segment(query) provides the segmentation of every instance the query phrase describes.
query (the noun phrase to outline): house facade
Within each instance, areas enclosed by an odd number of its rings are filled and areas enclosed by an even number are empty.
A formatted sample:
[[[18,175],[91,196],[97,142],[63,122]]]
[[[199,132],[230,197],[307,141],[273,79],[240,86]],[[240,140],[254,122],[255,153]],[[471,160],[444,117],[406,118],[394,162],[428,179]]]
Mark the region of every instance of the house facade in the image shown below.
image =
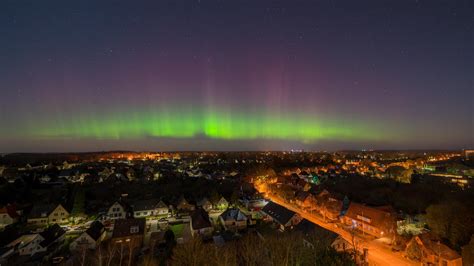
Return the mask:
[[[216,204],[216,209],[221,210],[226,210],[229,206],[229,204],[227,200],[223,197],[222,196]]]
[[[193,211],[195,208],[195,206],[191,204],[182,196],[178,201],[178,203],[176,205],[176,209],[180,211]]]
[[[247,216],[243,213],[237,208],[229,208],[220,215],[219,218],[220,221],[225,230],[236,231],[243,230],[247,228],[247,224],[248,220]]]
[[[14,205],[7,205],[1,208],[0,209],[0,229],[1,229],[7,226],[15,223],[18,222],[19,218],[19,216]]]
[[[377,208],[371,207],[356,203],[351,203],[346,213],[342,219],[343,223],[367,234],[372,235],[376,237],[391,237],[395,235],[396,231],[396,217],[394,213],[388,211],[384,208]]]
[[[456,266],[462,266],[463,264],[462,257],[456,252],[440,242],[439,240],[433,238],[427,233],[415,236],[408,242],[406,249],[406,253],[411,259],[420,261],[424,265],[433,265]]]
[[[316,208],[316,201],[313,195],[310,193],[306,191],[299,191],[295,196],[295,202],[299,207],[304,209],[311,210]]]
[[[161,216],[167,216],[169,213],[169,208],[164,202],[160,200],[156,207],[156,215]]]
[[[107,218],[111,220],[123,219],[127,218],[131,216],[130,213],[129,208],[126,204],[116,201],[118,202],[114,202],[109,208],[107,212]]]
[[[119,219],[115,221],[115,223],[112,235],[111,242],[114,245],[127,245],[131,249],[135,251],[141,248],[143,244],[143,242],[146,226],[146,222],[145,218],[131,218],[127,219]]]
[[[339,220],[340,216],[343,206],[343,202],[332,195],[326,190],[324,190],[314,197],[315,203],[316,201],[316,206],[315,210],[322,216],[324,220],[335,222]]]
[[[27,218],[27,222],[31,224],[40,225],[44,226],[44,225],[56,223],[64,223],[68,222],[69,212],[60,204],[56,205],[50,204],[48,205],[34,205],[33,208]]]
[[[95,249],[104,239],[106,235],[106,231],[104,226],[103,226],[101,222],[97,221],[94,221],[88,229],[84,232],[70,244],[70,250],[92,249]]]
[[[6,247],[12,249],[13,252],[18,254],[22,256],[31,256],[37,253],[46,251],[46,247],[41,246],[40,243],[45,240],[44,239],[40,234],[26,234],[28,235],[23,235],[18,238],[7,245]]]
[[[208,212],[213,209],[213,205],[212,204],[207,198],[204,198],[202,199],[197,202],[197,206],[202,208],[206,211]]]
[[[201,208],[197,208],[191,215],[191,220],[190,225],[191,233],[193,237],[199,236],[204,238],[208,238],[212,236],[213,231],[213,227],[208,214],[205,210]]]
[[[270,201],[265,206],[261,211],[268,217],[276,224],[278,225],[280,230],[283,231],[287,229],[292,227],[297,224],[302,220],[301,216],[294,212],[282,206]]]
[[[132,207],[133,211],[133,216],[136,218],[148,217],[156,215],[158,202],[157,200],[152,199],[150,200],[143,200],[134,202],[131,207]]]

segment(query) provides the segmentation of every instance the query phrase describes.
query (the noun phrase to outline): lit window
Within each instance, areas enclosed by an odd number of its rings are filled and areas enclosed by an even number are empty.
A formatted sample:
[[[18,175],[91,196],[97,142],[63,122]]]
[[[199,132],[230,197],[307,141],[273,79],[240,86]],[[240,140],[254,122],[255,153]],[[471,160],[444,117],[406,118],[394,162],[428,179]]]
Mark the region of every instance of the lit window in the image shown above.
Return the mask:
[[[130,229],[130,233],[138,233],[139,231],[139,227],[137,226],[131,226]]]

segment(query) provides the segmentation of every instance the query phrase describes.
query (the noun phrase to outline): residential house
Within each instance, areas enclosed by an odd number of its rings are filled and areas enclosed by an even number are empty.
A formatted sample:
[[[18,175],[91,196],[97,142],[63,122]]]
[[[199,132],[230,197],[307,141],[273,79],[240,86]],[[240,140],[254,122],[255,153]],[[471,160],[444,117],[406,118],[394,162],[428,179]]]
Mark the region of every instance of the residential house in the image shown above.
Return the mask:
[[[67,223],[69,216],[69,212],[60,204],[35,204],[27,217],[27,222],[31,224],[40,225],[44,225],[56,223]]]
[[[205,211],[210,212],[208,211],[212,210],[213,206],[211,202],[205,197],[203,198],[197,202],[197,206],[203,208]]]
[[[126,245],[133,250],[141,248],[143,242],[146,226],[145,228],[146,222],[146,218],[130,218],[128,219],[120,219],[116,220],[113,231],[111,241],[115,245]]]
[[[31,256],[37,253],[46,251],[46,248],[41,246],[40,244],[44,239],[40,234],[36,233],[37,234],[29,234],[23,235],[18,238],[7,245],[5,247],[12,250],[8,253],[14,253],[18,254],[22,256]]]
[[[208,214],[205,210],[201,208],[196,208],[191,215],[191,221],[190,223],[191,233],[193,237],[198,236],[202,237],[203,238],[208,238],[212,236],[213,231],[213,227]]]
[[[61,245],[65,238],[65,234],[66,234],[65,230],[58,225],[59,224],[55,224],[47,228],[42,232],[40,234],[44,239],[40,244],[41,247],[48,249],[55,249],[59,247]]]
[[[346,213],[343,217],[342,220],[345,224],[361,231],[368,234],[372,235],[376,237],[392,237],[396,234],[397,222],[396,216],[393,211],[389,211],[386,207],[375,208],[352,202],[349,207]]]
[[[45,252],[56,244],[60,244],[64,241],[65,232],[57,223],[45,229],[42,233],[40,233],[23,235],[6,245],[6,248],[10,250],[9,254],[17,254],[23,256],[31,256],[37,253]]]
[[[279,225],[281,231],[285,231],[284,230],[297,224],[301,221],[301,217],[296,213],[290,210],[286,209],[286,208],[271,201],[269,201],[268,204],[263,207],[262,212],[271,218],[273,222]]]
[[[107,212],[107,218],[113,220],[130,218],[133,214],[129,205],[123,201],[116,201],[115,203],[110,206]]]
[[[226,210],[229,206],[229,204],[227,200],[223,197],[222,196],[216,204],[216,209],[221,210]]]
[[[455,266],[462,266],[463,264],[462,257],[456,252],[440,242],[439,240],[433,237],[428,233],[415,236],[408,242],[406,249],[406,253],[409,258],[420,261],[424,265],[432,265]]]
[[[1,208],[0,209],[0,229],[1,229],[7,226],[15,223],[18,222],[20,216],[19,215],[16,210],[16,206],[14,205],[9,204]]]
[[[255,193],[257,194],[243,196],[239,201],[245,206],[245,208],[251,211],[258,211],[262,209],[268,202],[264,199],[260,193]]]
[[[176,209],[179,211],[193,211],[195,208],[195,206],[191,204],[189,204],[187,200],[183,197],[185,196],[181,196],[176,205]]]
[[[247,216],[243,213],[237,208],[230,208],[225,211],[219,216],[219,219],[225,230],[236,231],[242,230],[247,228],[247,224],[248,220]]]
[[[158,201],[154,199],[150,199],[148,200],[142,200],[134,202],[131,206],[133,210],[133,216],[136,218],[153,216],[157,214]]]
[[[300,190],[305,190],[303,189],[307,186],[305,185],[308,185],[307,181],[303,179],[302,179],[298,180],[298,181],[296,185],[296,188]]]
[[[169,213],[169,208],[164,202],[160,200],[156,207],[155,211],[156,211],[155,215],[162,216],[167,216]]]
[[[94,221],[86,231],[84,232],[70,244],[70,250],[81,250],[85,248],[86,249],[95,249],[97,245],[99,245],[104,239],[106,235],[106,231],[105,228],[102,223],[98,221]]]
[[[305,246],[310,247],[314,247],[316,244],[321,246],[328,247],[333,245],[337,240],[340,236],[337,234],[307,220],[308,219],[304,219],[300,222],[294,226],[293,230],[302,234],[303,242]]]
[[[311,193],[304,191],[298,191],[295,196],[295,203],[300,207],[304,209],[315,209],[316,207],[316,201],[314,197]]]
[[[324,190],[318,194],[315,198],[316,204],[316,211],[318,211],[325,220],[328,220],[333,222],[338,221],[342,211],[343,203],[342,201],[336,198],[332,195],[326,190]]]

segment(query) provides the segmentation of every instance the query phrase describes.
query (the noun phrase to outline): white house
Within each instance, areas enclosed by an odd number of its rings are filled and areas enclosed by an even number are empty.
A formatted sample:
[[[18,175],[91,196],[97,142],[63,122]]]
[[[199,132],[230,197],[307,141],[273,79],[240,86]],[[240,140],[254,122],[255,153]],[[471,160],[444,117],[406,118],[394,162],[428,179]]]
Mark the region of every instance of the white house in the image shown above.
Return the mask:
[[[117,219],[124,219],[129,217],[130,215],[130,209],[128,205],[123,203],[124,202],[118,202],[118,201],[113,204],[112,204],[110,208],[108,209],[107,214],[108,219],[116,220]]]
[[[157,206],[156,209],[156,214],[154,215],[168,215],[169,211],[169,207],[162,201],[160,201]]]
[[[62,242],[64,240],[65,232],[58,224],[54,224],[42,232],[38,234],[31,234],[23,235],[18,238],[10,243],[5,247],[12,249],[14,253],[18,253],[20,255],[29,255],[31,256],[37,253],[46,251],[48,248],[54,244]]]
[[[18,238],[7,245],[6,247],[18,252],[19,255],[33,255],[38,252],[42,252],[46,251],[46,247],[43,247],[39,244],[45,239],[39,234],[26,234],[28,235],[23,235]]]
[[[0,209],[0,229],[12,224],[18,222],[19,216],[14,205],[7,205],[1,208]]]
[[[70,250],[92,249],[95,249],[104,239],[106,235],[106,232],[104,227],[101,222],[97,221],[94,221],[86,231],[84,232],[70,244]]]
[[[51,204],[47,205],[34,205],[29,215],[28,214],[27,222],[31,224],[40,225],[44,225],[56,223],[67,223],[69,216],[69,212],[60,204],[57,205]]]
[[[158,206],[159,202],[158,201],[154,199],[149,199],[151,200],[142,200],[134,202],[131,207],[132,207],[133,211],[133,216],[136,218],[147,217],[151,216],[158,215]]]
[[[237,208],[230,208],[225,211],[219,216],[219,219],[225,230],[229,230],[233,231],[242,230],[246,228],[247,228],[247,220],[248,220],[247,216],[243,213]]]

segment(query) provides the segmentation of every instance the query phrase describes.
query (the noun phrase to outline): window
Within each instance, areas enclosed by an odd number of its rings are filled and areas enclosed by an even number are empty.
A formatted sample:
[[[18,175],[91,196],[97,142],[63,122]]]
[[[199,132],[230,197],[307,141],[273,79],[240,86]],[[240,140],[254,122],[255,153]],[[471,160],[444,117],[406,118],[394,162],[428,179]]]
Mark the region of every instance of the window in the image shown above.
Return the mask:
[[[130,233],[134,234],[132,233],[138,233],[139,231],[139,227],[137,226],[131,226],[130,229]]]
[[[363,216],[361,215],[357,215],[357,217],[358,219],[368,223],[371,223],[371,219]]]

